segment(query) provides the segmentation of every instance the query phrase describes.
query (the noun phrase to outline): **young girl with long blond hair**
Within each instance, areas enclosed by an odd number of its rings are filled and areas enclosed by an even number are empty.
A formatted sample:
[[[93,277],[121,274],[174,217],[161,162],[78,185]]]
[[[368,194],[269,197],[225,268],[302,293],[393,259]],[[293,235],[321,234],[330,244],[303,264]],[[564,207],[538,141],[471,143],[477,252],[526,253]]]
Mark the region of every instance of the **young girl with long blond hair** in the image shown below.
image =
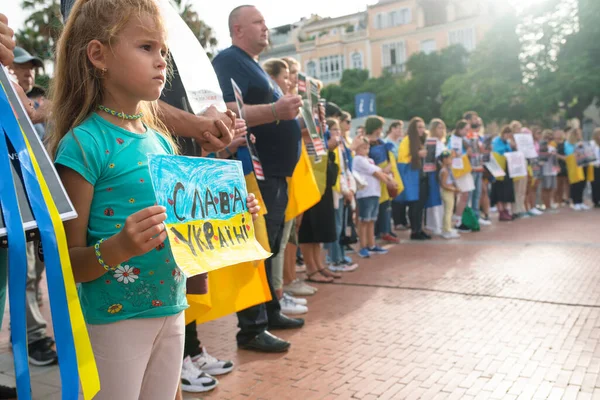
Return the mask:
[[[156,115],[156,104],[166,81],[167,53],[164,28],[155,0],[77,0],[58,43],[56,71],[52,89],[54,104],[49,146],[61,178],[79,217],[64,224],[75,278],[80,284],[80,298],[99,372],[101,389],[95,399],[174,399],[179,385],[183,354],[184,326],[183,312],[186,308],[186,279],[174,261],[163,223],[166,219],[165,208],[157,205],[147,163],[147,154],[175,154],[175,144]],[[250,195],[247,201],[252,213],[256,214],[256,203]],[[200,378],[187,375],[188,382]]]

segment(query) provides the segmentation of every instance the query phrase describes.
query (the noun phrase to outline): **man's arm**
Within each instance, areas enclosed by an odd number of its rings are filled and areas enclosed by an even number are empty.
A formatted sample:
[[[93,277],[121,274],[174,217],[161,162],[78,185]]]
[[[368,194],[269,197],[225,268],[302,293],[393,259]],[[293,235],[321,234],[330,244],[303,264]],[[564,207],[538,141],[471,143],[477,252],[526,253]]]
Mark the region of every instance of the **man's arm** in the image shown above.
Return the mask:
[[[291,95],[287,95],[282,97],[275,103],[259,105],[254,105],[244,104],[243,110],[244,112],[244,118],[248,127],[252,127],[275,122],[281,120],[292,120],[297,117],[302,101],[300,96]],[[229,102],[227,105],[228,109],[237,112],[237,106],[236,102]]]
[[[210,107],[201,117],[174,107],[160,100],[159,101],[159,108],[160,118],[170,132],[177,136],[188,137],[196,139],[203,149],[209,152],[217,151],[224,148],[231,143],[233,136],[235,120],[235,116],[229,111],[222,113],[218,112],[214,107]]]

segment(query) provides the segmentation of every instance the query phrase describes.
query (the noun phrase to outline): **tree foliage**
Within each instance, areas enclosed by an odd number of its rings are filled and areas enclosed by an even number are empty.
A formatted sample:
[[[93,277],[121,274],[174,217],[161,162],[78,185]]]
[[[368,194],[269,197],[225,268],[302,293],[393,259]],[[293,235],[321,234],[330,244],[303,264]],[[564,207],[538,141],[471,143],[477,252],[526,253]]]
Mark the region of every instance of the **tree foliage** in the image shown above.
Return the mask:
[[[32,54],[36,55],[43,59],[54,60],[55,45],[62,30],[62,24],[59,0],[24,0],[22,3],[23,10],[31,12],[29,16],[25,21],[25,27],[16,33],[16,43]]]
[[[208,56],[212,58],[218,42],[211,27],[204,22],[193,8],[190,0],[174,0],[178,8],[178,12],[204,48]]]
[[[369,78],[367,70],[345,70],[339,85],[328,85],[323,92],[324,96],[346,110],[354,114],[354,99],[356,94],[364,92],[376,93],[377,113],[388,118],[401,119],[408,119],[418,115],[428,120],[440,115],[442,102],[441,87],[445,80],[454,75],[465,71],[467,53],[462,47],[454,46],[428,55],[421,53],[415,54],[407,62],[405,75],[395,75],[386,72],[379,78]]]

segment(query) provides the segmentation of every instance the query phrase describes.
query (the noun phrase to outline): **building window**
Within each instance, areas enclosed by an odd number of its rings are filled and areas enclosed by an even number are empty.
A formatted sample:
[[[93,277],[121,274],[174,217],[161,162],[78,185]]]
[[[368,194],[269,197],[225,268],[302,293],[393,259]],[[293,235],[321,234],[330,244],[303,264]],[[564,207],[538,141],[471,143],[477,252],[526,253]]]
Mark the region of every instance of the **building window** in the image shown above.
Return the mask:
[[[421,42],[421,51],[426,54],[430,54],[435,52],[437,50],[436,46],[436,42],[433,38],[429,40],[425,40]]]
[[[380,13],[375,16],[375,28],[378,29],[384,29],[385,27],[384,14],[382,13]]]
[[[475,32],[474,28],[465,28],[449,32],[449,44],[454,45],[458,44],[463,46],[467,51],[471,51],[475,49]]]
[[[319,78],[320,79],[325,82],[335,80],[339,80],[342,75],[344,67],[344,59],[343,55],[332,55],[334,56],[321,57],[319,60],[320,69]]]
[[[406,59],[406,50],[404,42],[397,42],[395,43],[387,43],[382,46],[383,64],[384,69],[388,70],[393,73],[403,72]]]
[[[394,27],[402,25],[410,24],[412,18],[411,14],[411,10],[408,8],[403,8],[403,9],[391,11],[388,15],[388,27]]]
[[[355,69],[363,69],[362,55],[360,53],[356,52],[354,52],[351,56],[352,68]]]
[[[314,61],[310,61],[307,63],[306,72],[307,70],[307,75],[311,77],[317,78],[317,75],[316,64]]]

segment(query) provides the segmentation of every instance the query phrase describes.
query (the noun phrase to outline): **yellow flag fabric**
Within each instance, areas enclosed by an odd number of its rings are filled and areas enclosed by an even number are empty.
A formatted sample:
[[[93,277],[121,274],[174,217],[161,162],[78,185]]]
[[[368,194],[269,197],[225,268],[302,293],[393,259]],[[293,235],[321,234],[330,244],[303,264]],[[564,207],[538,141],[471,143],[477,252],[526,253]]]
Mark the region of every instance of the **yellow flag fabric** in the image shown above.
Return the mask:
[[[389,165],[391,165],[391,172],[393,176],[394,180],[398,186],[398,194],[402,193],[404,186],[398,170],[397,164],[397,160],[392,152],[388,151],[388,155],[389,161],[385,161],[379,164],[378,166],[383,169]],[[386,201],[391,200],[387,189],[387,185],[381,182],[380,204]]]
[[[285,218],[286,222],[295,218],[319,202],[322,195],[317,184],[311,163],[311,159],[308,155],[305,145],[302,142],[301,156],[294,170],[292,177],[288,179],[288,204],[286,209]]]
[[[593,165],[589,165],[584,167],[577,166],[577,162],[574,154],[570,154],[572,155],[567,156],[565,162],[566,162],[569,182],[571,184],[577,183],[587,179],[588,182],[592,182],[595,180],[594,171]],[[584,168],[587,168],[586,174],[584,174]]]
[[[577,166],[577,162],[574,154],[570,154],[572,155],[567,156],[565,161],[566,163],[568,175],[569,183],[572,184],[580,182],[585,179],[584,172],[582,167]]]
[[[320,161],[316,162],[315,156],[309,156],[315,180],[321,197],[324,194],[326,189],[327,173],[328,155],[320,156]]]
[[[496,160],[502,170],[506,171],[506,167],[507,163],[506,157],[503,156],[496,152],[491,153]],[[498,181],[503,181],[504,179],[504,177],[496,177],[495,179]]]
[[[340,158],[341,156],[341,152],[342,146],[338,146],[335,150],[335,163],[338,168],[338,172],[337,176],[336,181],[333,187],[333,190],[339,193],[341,193],[341,179],[342,171]]]
[[[208,273],[208,293],[204,295],[188,295],[187,299],[190,306],[185,313],[186,324],[193,322],[202,323],[217,319],[235,312],[242,310],[251,306],[269,301],[271,297],[266,276],[264,261],[258,262],[248,262],[219,269]],[[267,211],[262,198],[255,175],[252,173],[245,176],[248,193],[253,193],[259,200],[262,210],[254,224],[256,238],[266,251],[270,251],[264,216]]]
[[[412,157],[411,159],[410,148],[410,140],[408,136],[407,135],[400,143],[398,153],[398,158],[397,163],[407,164],[411,163]]]
[[[452,172],[453,172],[455,178],[457,179],[471,172],[472,168],[468,155],[467,156],[466,154],[461,157],[463,161],[463,169],[456,169],[452,168]]]

